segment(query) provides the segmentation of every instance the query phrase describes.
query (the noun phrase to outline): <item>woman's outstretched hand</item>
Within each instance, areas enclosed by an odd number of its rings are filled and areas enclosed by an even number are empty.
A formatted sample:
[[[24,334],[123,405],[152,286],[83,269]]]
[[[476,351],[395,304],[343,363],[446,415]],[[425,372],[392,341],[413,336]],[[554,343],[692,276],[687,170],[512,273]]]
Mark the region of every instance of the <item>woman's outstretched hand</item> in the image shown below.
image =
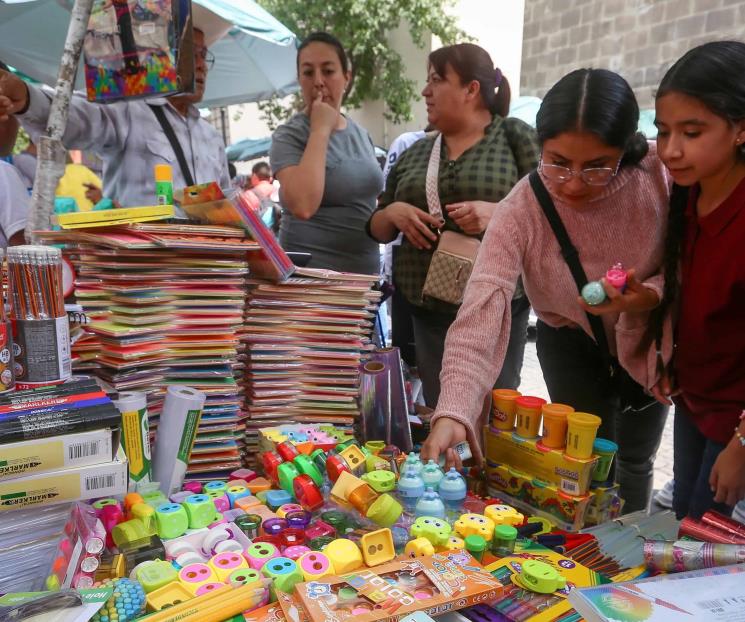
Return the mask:
[[[467,434],[465,426],[461,423],[449,418],[444,417],[437,420],[431,430],[429,435],[422,447],[420,455],[422,461],[425,462],[431,459],[437,462],[442,454],[445,454],[445,469],[453,467],[460,470],[463,466],[460,457],[452,447],[466,440]]]

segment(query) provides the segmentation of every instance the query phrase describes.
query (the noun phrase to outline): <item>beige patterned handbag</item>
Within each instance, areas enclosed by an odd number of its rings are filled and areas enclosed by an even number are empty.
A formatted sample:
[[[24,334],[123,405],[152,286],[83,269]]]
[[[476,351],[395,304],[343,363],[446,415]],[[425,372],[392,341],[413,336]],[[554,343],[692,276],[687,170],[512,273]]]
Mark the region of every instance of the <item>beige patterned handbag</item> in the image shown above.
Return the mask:
[[[443,231],[440,236],[437,247],[433,254],[423,288],[422,295],[458,305],[462,303],[465,289],[471,274],[480,245],[480,239],[452,231]],[[431,153],[426,176],[426,195],[430,214],[439,219],[443,218],[442,210],[438,191],[438,179],[441,145],[441,134],[436,139]]]

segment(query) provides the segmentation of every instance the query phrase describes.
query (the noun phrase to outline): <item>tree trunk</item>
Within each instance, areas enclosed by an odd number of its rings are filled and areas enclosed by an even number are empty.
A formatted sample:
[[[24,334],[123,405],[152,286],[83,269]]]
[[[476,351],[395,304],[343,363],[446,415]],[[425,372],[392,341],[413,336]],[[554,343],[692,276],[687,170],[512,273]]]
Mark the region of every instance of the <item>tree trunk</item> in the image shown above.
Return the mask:
[[[65,150],[61,141],[66,126],[75,77],[84,38],[94,0],[75,0],[62,55],[55,93],[51,105],[45,134],[39,139],[37,172],[33,189],[27,236],[31,241],[36,241],[33,232],[51,229],[51,216],[54,210],[55,192],[65,167]]]

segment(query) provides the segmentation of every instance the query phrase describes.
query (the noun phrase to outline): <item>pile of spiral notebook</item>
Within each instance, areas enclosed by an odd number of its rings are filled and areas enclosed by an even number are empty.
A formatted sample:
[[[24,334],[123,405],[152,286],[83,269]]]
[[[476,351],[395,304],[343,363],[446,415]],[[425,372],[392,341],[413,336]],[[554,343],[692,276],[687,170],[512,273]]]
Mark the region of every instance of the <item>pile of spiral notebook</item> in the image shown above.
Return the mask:
[[[227,190],[226,197],[214,183],[186,188],[181,206],[189,217],[204,223],[242,227],[258,244],[258,250],[249,252],[250,278],[248,282],[247,306],[241,335],[246,395],[246,448],[249,455],[258,444],[258,428],[289,420],[312,423],[326,422],[349,426],[359,414],[357,403],[359,379],[358,369],[364,352],[371,349],[369,336],[381,293],[371,290],[378,276],[343,273],[295,267],[257,212],[250,207],[240,192]]]
[[[90,321],[85,325],[86,337],[82,341],[88,367],[95,363],[95,373],[111,391],[143,390],[147,395],[152,432],[156,433],[166,385],[187,385],[205,392],[207,399],[187,475],[203,479],[220,478],[242,464],[243,426],[243,389],[236,377],[242,373],[237,358],[248,268],[245,251],[257,249],[257,244],[245,238],[243,230],[227,227],[149,223],[140,223],[103,229],[57,232],[46,237],[72,244],[66,251],[77,272],[75,296]]]
[[[248,448],[254,447],[258,428],[291,420],[308,423],[325,422],[350,426],[358,415],[359,367],[365,353],[371,350],[370,334],[381,293],[371,288],[378,278],[374,276],[297,267],[295,274],[280,285],[253,278],[249,279],[244,326],[241,333],[245,366],[246,410],[249,416],[246,429]]]

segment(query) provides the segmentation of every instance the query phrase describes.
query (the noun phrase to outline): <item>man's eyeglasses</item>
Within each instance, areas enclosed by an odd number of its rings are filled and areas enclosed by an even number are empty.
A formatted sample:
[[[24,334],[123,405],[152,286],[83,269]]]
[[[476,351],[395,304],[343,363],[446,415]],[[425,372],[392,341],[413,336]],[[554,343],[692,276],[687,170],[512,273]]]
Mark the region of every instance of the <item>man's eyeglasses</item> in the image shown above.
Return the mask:
[[[569,168],[562,166],[550,164],[546,164],[541,160],[539,164],[539,168],[546,178],[554,182],[561,184],[568,182],[572,177],[576,175],[580,177],[585,184],[596,186],[603,186],[608,184],[617,173],[620,167],[620,159],[615,168],[605,167],[589,168],[583,169],[577,172]]]
[[[205,63],[208,69],[212,69],[214,65],[215,61],[215,57],[213,53],[209,49],[205,47],[195,47],[195,55],[202,59]]]

